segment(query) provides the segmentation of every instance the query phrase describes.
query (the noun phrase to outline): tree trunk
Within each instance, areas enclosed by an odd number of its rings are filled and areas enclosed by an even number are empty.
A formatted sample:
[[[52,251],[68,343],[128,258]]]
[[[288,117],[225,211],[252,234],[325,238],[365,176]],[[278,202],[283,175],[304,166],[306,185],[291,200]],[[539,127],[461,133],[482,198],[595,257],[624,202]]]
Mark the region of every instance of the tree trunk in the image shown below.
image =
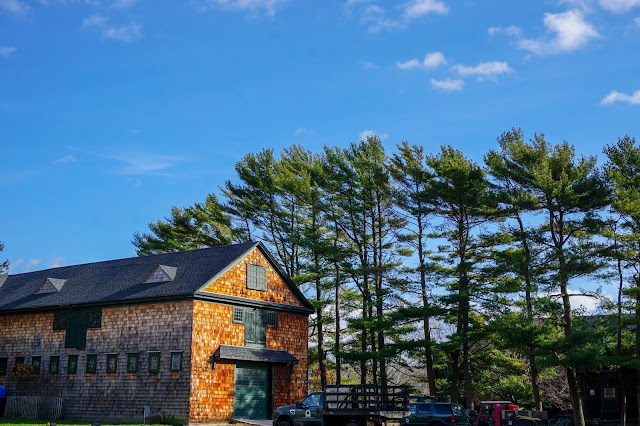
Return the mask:
[[[335,376],[336,374],[335,382],[336,386],[341,384],[341,367],[340,344],[341,329],[340,326],[340,306],[339,302],[340,292],[340,279],[339,266],[336,262],[335,267],[336,274],[335,277],[335,340],[334,348],[335,360]]]
[[[425,347],[425,357],[429,390],[429,395],[435,396],[437,392],[435,385],[435,379],[433,367],[433,359],[431,343],[430,328],[430,316],[426,312],[423,319]],[[423,230],[422,217],[417,217],[418,229],[418,254],[420,273],[420,279],[423,307],[427,310],[429,307],[429,300],[426,279],[425,262],[424,258],[423,239]]]
[[[574,426],[585,426],[585,422],[581,394],[574,369],[570,367],[566,367],[567,376],[567,380],[569,388],[572,405],[574,420]],[[572,317],[570,301],[570,297],[567,290],[567,283],[561,283],[561,292],[563,303],[564,329],[566,338],[569,339],[572,333]],[[561,272],[564,266],[561,259]]]

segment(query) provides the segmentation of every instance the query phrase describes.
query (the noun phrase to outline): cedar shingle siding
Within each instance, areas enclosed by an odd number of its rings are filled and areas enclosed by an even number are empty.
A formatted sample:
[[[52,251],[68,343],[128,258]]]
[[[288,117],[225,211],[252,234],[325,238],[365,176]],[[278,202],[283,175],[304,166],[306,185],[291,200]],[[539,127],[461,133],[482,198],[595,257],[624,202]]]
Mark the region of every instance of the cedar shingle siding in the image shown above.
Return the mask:
[[[0,374],[0,385],[7,386],[7,396],[29,393],[10,378],[9,371],[14,367],[16,358],[24,357],[26,365],[38,361],[44,384],[40,390],[64,398],[64,418],[96,421],[123,419],[141,422],[145,406],[150,407],[152,415],[171,414],[192,422],[211,422],[233,418],[235,364],[243,361],[229,357],[215,358],[214,353],[267,354],[254,365],[267,366],[272,383],[267,416],[278,406],[302,399],[307,391],[307,327],[311,306],[259,242],[237,245],[80,265],[9,276],[0,289],[0,360],[7,360],[6,375]],[[219,351],[221,345],[244,346],[247,311],[260,316],[266,336],[253,347],[264,348],[258,351]],[[173,268],[174,281],[153,283],[144,282],[161,264]],[[48,277],[67,280],[59,292],[35,295],[36,291]],[[244,312],[243,321],[234,321],[233,309]],[[57,373],[50,373],[52,362],[57,366]],[[255,271],[249,284],[247,270]]]

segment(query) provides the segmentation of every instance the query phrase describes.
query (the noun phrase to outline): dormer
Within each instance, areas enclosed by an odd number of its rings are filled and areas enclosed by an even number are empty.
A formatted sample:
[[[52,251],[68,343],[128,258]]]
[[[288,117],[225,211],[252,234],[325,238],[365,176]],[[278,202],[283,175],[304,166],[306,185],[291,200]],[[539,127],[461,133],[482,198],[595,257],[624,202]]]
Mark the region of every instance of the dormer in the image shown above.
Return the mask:
[[[143,283],[157,283],[170,282],[174,280],[177,272],[177,269],[178,268],[164,265],[159,265],[154,271]]]
[[[46,278],[42,285],[36,290],[35,294],[39,294],[56,293],[60,291],[66,282],[68,280],[64,279],[50,278]]]

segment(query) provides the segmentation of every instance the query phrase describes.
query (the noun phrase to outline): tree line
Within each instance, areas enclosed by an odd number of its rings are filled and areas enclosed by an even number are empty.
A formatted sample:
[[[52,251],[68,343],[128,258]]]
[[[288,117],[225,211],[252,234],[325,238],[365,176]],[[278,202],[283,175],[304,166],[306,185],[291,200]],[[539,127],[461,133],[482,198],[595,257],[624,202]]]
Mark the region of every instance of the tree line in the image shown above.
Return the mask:
[[[415,385],[433,395],[447,395],[469,407],[480,398],[501,398],[537,408],[562,405],[562,392],[554,393],[553,386],[567,389],[577,426],[585,425],[577,373],[580,368],[623,367],[636,370],[640,356],[640,183],[640,148],[630,136],[604,147],[605,163],[598,168],[595,156],[578,156],[570,143],[551,144],[541,133],[526,141],[521,129],[512,129],[499,136],[497,147],[485,154],[481,165],[450,146],[441,146],[438,152],[428,154],[423,147],[402,142],[389,154],[377,137],[315,153],[296,144],[277,154],[271,149],[245,155],[236,165],[237,176],[201,203],[186,207],[173,207],[169,216],[149,225],[149,232],[134,234],[133,242],[139,255],[194,249],[261,239],[314,305],[315,313],[310,324],[310,358],[320,388],[328,383],[403,383],[410,377]],[[617,297],[610,301],[594,293],[602,302],[601,315],[589,315],[574,308],[569,284],[590,279],[608,285],[615,281]],[[620,389],[624,393],[624,375],[619,373]]]

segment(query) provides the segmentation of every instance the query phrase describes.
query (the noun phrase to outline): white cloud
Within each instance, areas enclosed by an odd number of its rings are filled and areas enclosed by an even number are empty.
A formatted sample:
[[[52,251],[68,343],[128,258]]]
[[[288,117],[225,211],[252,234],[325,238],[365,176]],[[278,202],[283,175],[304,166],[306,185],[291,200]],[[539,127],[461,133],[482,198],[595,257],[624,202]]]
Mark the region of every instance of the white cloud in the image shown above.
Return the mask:
[[[600,6],[606,10],[615,13],[622,13],[627,12],[632,9],[636,7],[640,6],[640,0],[599,0]]]
[[[562,13],[554,14],[546,13],[544,17],[544,24],[548,32],[554,34],[549,38],[528,39],[520,38],[518,41],[518,47],[538,55],[553,54],[575,51],[585,46],[591,39],[600,37],[598,33],[595,29],[592,24],[586,21],[583,14],[580,10],[575,9]]]
[[[97,28],[101,30],[101,34],[103,38],[111,39],[126,42],[131,42],[140,39],[142,35],[141,25],[133,23],[119,26],[110,25],[107,18],[101,15],[91,15],[83,20],[82,25],[83,28]]]
[[[294,135],[298,136],[302,135],[309,134],[313,133],[313,131],[305,128],[298,128],[294,131]]]
[[[403,18],[407,21],[413,20],[433,13],[435,14],[448,15],[449,9],[442,1],[436,0],[411,0],[402,5],[403,9]]]
[[[97,27],[101,27],[105,26],[107,22],[107,18],[101,15],[92,15],[82,20],[82,28]]]
[[[389,134],[387,133],[379,133],[374,130],[366,129],[359,134],[359,140],[366,140],[368,136],[369,137],[378,136],[381,140],[385,140],[389,138]]]
[[[465,84],[463,80],[459,79],[447,79],[441,80],[431,79],[430,81],[432,88],[442,91],[458,91],[462,90]]]
[[[488,35],[492,36],[500,34],[504,34],[513,37],[520,37],[522,34],[522,28],[512,25],[505,27],[490,27],[488,30]]]
[[[233,9],[242,11],[246,11],[254,13],[259,12],[263,12],[270,16],[275,16],[277,7],[282,4],[287,2],[289,0],[200,0],[197,4],[197,8],[202,11],[206,11],[215,8]]]
[[[446,59],[441,52],[433,52],[425,55],[424,59],[420,61],[416,58],[410,60],[406,62],[401,63],[401,62],[396,63],[396,67],[400,69],[405,70],[417,68],[426,69],[434,69],[442,65],[446,64]]]
[[[65,266],[65,258],[61,256],[56,257],[52,258],[51,259],[47,261],[47,267],[50,268],[56,268],[60,267]]]
[[[11,46],[0,46],[0,56],[5,57],[7,57],[11,55],[17,50],[15,47]]]
[[[146,175],[167,175],[166,170],[171,168],[176,162],[182,160],[177,157],[165,156],[147,153],[128,153],[120,155],[109,157],[115,160],[125,163],[124,166],[116,170],[116,173],[129,176]]]
[[[126,25],[109,27],[104,30],[102,34],[105,38],[117,40],[125,42],[129,42],[134,41],[141,38],[142,36],[141,26],[137,24],[132,23]]]
[[[11,14],[18,15],[23,15],[29,12],[30,8],[28,4],[25,3],[18,0],[0,0],[0,10]]]
[[[634,20],[635,25],[639,27],[640,27],[640,17],[636,17]]]
[[[69,164],[75,162],[76,160],[76,158],[72,155],[67,155],[52,162],[53,165],[65,164]]]
[[[620,102],[627,103],[633,105],[640,105],[640,90],[638,90],[631,95],[622,93],[615,91],[610,92],[606,97],[601,100],[600,104],[605,105],[614,104],[612,103]]]
[[[456,72],[464,77],[475,77],[479,79],[495,78],[497,75],[508,73],[513,71],[507,62],[492,61],[478,64],[477,66],[469,66],[458,64],[452,67],[451,70]]]
[[[29,259],[26,263],[24,267],[24,272],[28,272],[32,271],[41,263],[41,259],[37,259],[33,258],[35,259]]]

